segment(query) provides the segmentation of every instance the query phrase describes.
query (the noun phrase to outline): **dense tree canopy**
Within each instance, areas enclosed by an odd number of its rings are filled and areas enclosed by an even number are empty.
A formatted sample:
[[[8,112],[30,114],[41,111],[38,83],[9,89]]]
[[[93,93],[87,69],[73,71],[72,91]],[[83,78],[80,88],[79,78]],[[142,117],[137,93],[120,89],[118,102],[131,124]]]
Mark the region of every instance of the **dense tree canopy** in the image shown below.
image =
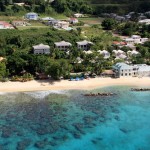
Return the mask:
[[[0,3],[0,12],[5,12],[5,15],[18,15],[18,13],[21,14],[22,12],[27,13],[25,12],[33,11],[39,13],[41,13],[52,14],[56,12],[59,13],[63,13],[68,16],[69,16],[75,12],[89,13],[92,14],[92,7],[87,4],[87,3],[82,0],[56,0],[51,3],[50,4],[49,0],[45,1],[46,0],[13,0],[14,3],[24,2],[26,4],[23,6],[13,5],[9,6],[9,4],[12,4],[12,1],[10,0],[4,1],[6,0],[1,0]]]
[[[0,79],[6,77],[7,75],[6,66],[5,62],[0,62]]]
[[[110,30],[114,29],[117,24],[117,23],[114,19],[108,18],[106,19],[104,19],[101,25],[103,25],[101,26],[105,28],[103,29]]]

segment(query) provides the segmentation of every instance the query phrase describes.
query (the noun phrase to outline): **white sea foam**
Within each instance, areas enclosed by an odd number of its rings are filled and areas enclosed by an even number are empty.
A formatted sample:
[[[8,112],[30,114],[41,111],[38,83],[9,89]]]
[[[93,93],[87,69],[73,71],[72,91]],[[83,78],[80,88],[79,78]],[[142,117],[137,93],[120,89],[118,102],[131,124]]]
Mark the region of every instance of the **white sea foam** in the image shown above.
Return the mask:
[[[53,90],[55,91],[51,90],[53,91],[43,91],[29,92],[23,92],[26,94],[34,98],[38,99],[42,99],[49,95],[50,94],[67,94],[67,91],[59,91]]]

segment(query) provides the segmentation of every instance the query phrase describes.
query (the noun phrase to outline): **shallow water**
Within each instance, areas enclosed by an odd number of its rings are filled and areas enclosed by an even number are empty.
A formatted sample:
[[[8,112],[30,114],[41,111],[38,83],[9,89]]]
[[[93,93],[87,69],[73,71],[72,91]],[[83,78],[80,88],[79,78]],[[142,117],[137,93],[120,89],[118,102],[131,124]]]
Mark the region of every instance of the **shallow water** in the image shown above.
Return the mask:
[[[91,91],[93,92],[113,92],[118,95],[107,97],[86,97],[82,94],[87,93],[87,91],[60,91],[32,92],[1,94],[0,97],[0,150],[36,150],[40,149],[45,150],[150,150],[150,92],[136,92],[130,91],[130,87],[122,87],[117,86],[113,87],[107,87]]]

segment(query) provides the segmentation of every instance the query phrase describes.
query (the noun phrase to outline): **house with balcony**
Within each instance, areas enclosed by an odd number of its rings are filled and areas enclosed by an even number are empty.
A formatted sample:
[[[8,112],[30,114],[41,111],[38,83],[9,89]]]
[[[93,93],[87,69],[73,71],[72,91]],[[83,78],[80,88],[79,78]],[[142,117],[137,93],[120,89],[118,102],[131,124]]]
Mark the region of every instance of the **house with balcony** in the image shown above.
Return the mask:
[[[50,54],[50,46],[48,45],[41,44],[33,46],[33,53],[36,54]]]
[[[93,43],[89,41],[85,40],[81,41],[75,43],[77,43],[77,47],[78,49],[87,50],[85,51],[90,50],[91,45],[93,45]]]
[[[134,39],[130,38],[126,38],[125,41],[126,43],[132,45],[130,44],[134,45]]]
[[[60,41],[62,42],[55,42],[54,44],[56,49],[63,50],[65,51],[69,50],[72,45],[71,43],[64,41]]]
[[[118,63],[113,66],[113,70],[116,74],[118,77],[150,77],[150,66],[145,64],[130,65],[123,63]]]
[[[147,40],[148,42],[148,38],[141,38],[141,36],[137,35],[133,35],[129,38],[126,38],[124,41],[128,44],[126,45],[130,45],[133,44],[131,45],[138,44],[142,44],[146,42]]]
[[[38,20],[38,14],[33,12],[29,12],[31,13],[27,13],[25,16],[25,19],[32,20]]]
[[[134,67],[127,64],[123,63],[118,63],[114,65],[113,68],[113,69],[116,74],[116,76],[121,77],[131,77],[135,75],[136,77],[137,73],[137,70],[135,70],[132,68]]]

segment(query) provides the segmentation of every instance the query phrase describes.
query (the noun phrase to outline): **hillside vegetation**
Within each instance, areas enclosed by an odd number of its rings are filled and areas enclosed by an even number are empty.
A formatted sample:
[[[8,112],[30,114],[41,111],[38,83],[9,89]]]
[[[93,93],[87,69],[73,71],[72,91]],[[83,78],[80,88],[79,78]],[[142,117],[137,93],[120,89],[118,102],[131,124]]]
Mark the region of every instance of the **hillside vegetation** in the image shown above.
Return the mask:
[[[142,12],[149,11],[150,9],[150,0],[137,0],[133,1],[127,0],[81,0],[55,0],[52,2],[47,1],[43,0],[0,0],[0,14],[3,15],[11,16],[14,15],[22,15],[27,12],[33,11],[42,14],[51,15],[59,13],[69,16],[73,15],[73,13],[77,12],[84,13],[88,14],[101,15],[101,13],[110,13],[125,14],[132,11],[138,12]],[[14,3],[18,2],[23,2],[26,4],[22,7],[17,5],[11,5]]]
[[[104,0],[106,1],[102,0],[84,0],[87,1],[94,9],[96,14],[107,13],[116,13],[123,14],[127,13],[131,11],[140,12],[150,11],[150,0],[133,0],[135,1],[127,0]]]
[[[63,14],[67,15],[65,16],[69,16],[71,15],[75,12],[80,12],[88,14],[92,14],[92,10],[91,6],[87,5],[83,0],[55,0],[52,2],[47,1],[43,0],[12,0],[14,1],[10,0],[0,0],[0,11],[1,15],[5,15],[9,16],[16,15],[22,15],[27,12],[36,12],[40,14],[51,15],[58,13]],[[19,2],[23,2],[26,4],[22,6],[19,6],[13,3],[19,3]]]

